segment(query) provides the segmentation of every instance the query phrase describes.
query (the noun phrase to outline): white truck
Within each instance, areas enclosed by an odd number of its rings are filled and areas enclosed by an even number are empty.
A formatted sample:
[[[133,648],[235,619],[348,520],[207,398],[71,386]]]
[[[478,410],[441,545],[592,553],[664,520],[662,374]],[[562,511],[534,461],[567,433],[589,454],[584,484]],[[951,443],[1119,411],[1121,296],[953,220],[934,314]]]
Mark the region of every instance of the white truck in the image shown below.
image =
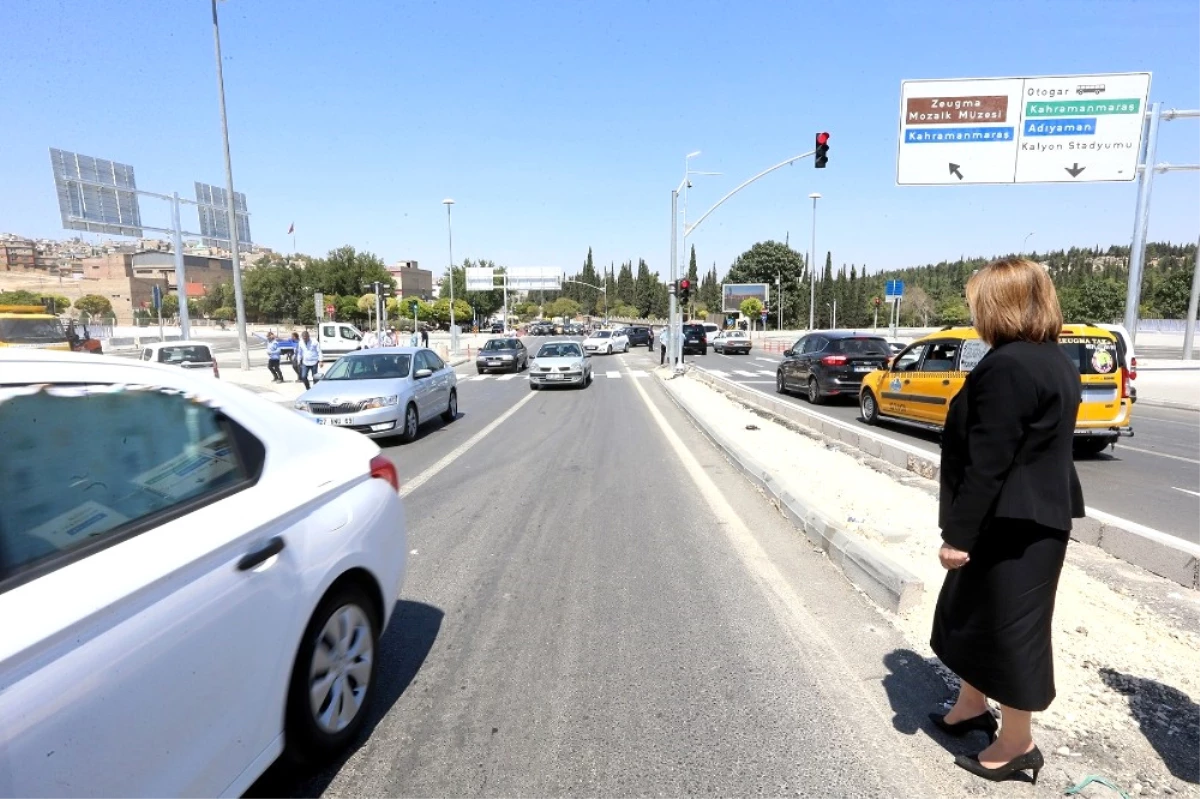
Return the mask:
[[[348,322],[322,321],[317,324],[317,339],[321,352],[322,361],[335,360],[345,354],[362,349],[364,333]]]

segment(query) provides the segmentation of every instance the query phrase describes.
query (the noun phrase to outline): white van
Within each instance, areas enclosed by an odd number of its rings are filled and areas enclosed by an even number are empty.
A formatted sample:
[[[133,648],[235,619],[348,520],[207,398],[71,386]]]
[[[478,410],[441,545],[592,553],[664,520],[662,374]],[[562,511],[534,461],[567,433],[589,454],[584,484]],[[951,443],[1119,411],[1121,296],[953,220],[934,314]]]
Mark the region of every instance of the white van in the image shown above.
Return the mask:
[[[362,349],[363,333],[352,324],[344,322],[322,321],[317,326],[317,340],[320,346],[322,360],[335,360],[344,354]]]

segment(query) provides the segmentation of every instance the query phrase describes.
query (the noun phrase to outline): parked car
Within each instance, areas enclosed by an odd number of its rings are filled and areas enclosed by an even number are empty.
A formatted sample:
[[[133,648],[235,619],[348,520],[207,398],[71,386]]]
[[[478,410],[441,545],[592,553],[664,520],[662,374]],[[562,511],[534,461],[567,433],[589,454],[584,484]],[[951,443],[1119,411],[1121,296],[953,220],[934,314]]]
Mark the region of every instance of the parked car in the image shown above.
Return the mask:
[[[477,373],[481,374],[492,371],[506,371],[519,372],[524,370],[528,365],[528,351],[523,343],[517,338],[499,338],[488,340],[480,349],[476,358]]]
[[[316,339],[320,347],[322,361],[335,360],[342,355],[362,349],[364,333],[353,325],[345,322],[323,321],[316,325]]]
[[[856,395],[865,375],[884,366],[891,355],[886,339],[878,336],[844,331],[825,331],[804,336],[785,352],[776,374],[776,389],[780,394],[795,390],[804,390],[810,403],[821,405],[827,398],[847,394]]]
[[[709,322],[702,323],[704,328],[707,340],[711,344],[717,335],[721,332],[721,328],[717,324]]]
[[[0,508],[0,761],[0,793],[7,796],[240,796],[284,750],[303,762],[326,759],[356,740],[370,712],[385,649],[379,645],[402,585],[408,547],[396,469],[373,442],[344,431],[320,428],[240,388],[149,362],[78,353],[12,349],[0,354],[0,482],[6,489]]]
[[[591,359],[578,343],[571,341],[548,342],[541,345],[530,368],[530,390],[537,390],[544,387],[569,385],[585,388],[592,383],[592,372]]]
[[[703,324],[695,323],[689,323],[682,326],[682,351],[685,355],[689,353],[707,355],[708,346],[707,332]]]
[[[747,354],[751,351],[752,345],[751,337],[746,331],[738,330],[728,330],[718,332],[712,342],[714,351],[723,354],[739,353]]]
[[[372,349],[346,355],[337,361],[317,384],[301,394],[293,406],[320,425],[343,427],[376,438],[399,436],[401,441],[409,442],[415,439],[421,424],[438,416],[449,424],[458,417],[456,374],[433,350],[416,347],[394,347]]]
[[[501,334],[505,332],[503,323],[499,322],[496,322],[491,325],[490,330],[491,334]]]
[[[615,351],[628,352],[629,348],[629,339],[621,331],[605,330],[598,330],[591,333],[583,342],[583,351],[588,352],[602,352],[606,354],[611,354]]]
[[[219,378],[219,368],[210,344],[198,341],[189,340],[170,342],[154,342],[143,346],[140,360],[167,365]]]

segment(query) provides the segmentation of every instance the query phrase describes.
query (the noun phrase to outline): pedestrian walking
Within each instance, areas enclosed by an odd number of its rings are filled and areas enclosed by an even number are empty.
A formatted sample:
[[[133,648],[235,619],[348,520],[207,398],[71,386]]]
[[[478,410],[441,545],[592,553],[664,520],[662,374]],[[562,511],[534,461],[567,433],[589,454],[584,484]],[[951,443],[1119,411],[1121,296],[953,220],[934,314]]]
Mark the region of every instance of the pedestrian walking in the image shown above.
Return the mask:
[[[975,327],[990,350],[968,375],[963,388],[949,405],[942,441],[939,522],[943,543],[938,555],[947,573],[936,605],[931,636],[932,650],[961,680],[958,696],[948,713],[929,716],[937,727],[956,737],[976,729],[995,737],[997,726],[987,699],[1000,704],[1002,725],[997,738],[977,755],[957,755],[956,764],[978,776],[998,782],[1018,771],[1030,770],[1035,781],[1045,759],[1032,739],[1031,713],[1047,709],[1055,696],[1051,634],[1055,597],[1073,519],[1084,516],[1084,499],[1073,461],[1073,435],[1081,394],[1080,373],[1056,343],[1063,323],[1055,287],[1039,264],[1017,257],[993,261],[969,279],[966,292]]]
[[[281,347],[273,331],[269,331],[267,335],[267,342],[266,346],[267,358],[267,367],[273,378],[273,382],[279,383],[283,383],[284,381],[280,367]]]
[[[381,346],[379,334],[369,329],[363,336],[362,345],[362,349],[369,349]]]
[[[291,341],[292,345],[290,357],[290,362],[296,376],[296,382],[302,382],[302,374],[300,354],[300,344],[301,342],[299,333],[294,331],[291,335]]]
[[[429,333],[427,329],[421,328],[421,344],[424,348],[429,346]]]
[[[321,356],[319,343],[311,339],[307,330],[302,333],[297,355],[301,365],[300,374],[306,390],[311,388],[311,381],[315,382]]]
[[[378,346],[383,347],[392,347],[397,345],[395,328],[389,328],[380,335],[379,339]]]

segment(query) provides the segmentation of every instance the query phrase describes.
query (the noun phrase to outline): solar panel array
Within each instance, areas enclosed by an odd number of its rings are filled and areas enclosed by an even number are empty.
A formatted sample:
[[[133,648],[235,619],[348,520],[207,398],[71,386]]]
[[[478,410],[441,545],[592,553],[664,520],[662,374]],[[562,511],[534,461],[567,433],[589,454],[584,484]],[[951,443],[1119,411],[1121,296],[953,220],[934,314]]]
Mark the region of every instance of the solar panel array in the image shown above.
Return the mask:
[[[141,238],[143,234],[133,166],[51,148],[50,154],[63,228],[68,229]]]
[[[195,194],[199,212],[200,231],[204,245],[211,247],[229,247],[230,237],[228,219],[228,194],[224,188],[217,186],[195,182]],[[239,249],[248,249],[252,242],[246,198],[242,192],[235,192],[235,209]]]

